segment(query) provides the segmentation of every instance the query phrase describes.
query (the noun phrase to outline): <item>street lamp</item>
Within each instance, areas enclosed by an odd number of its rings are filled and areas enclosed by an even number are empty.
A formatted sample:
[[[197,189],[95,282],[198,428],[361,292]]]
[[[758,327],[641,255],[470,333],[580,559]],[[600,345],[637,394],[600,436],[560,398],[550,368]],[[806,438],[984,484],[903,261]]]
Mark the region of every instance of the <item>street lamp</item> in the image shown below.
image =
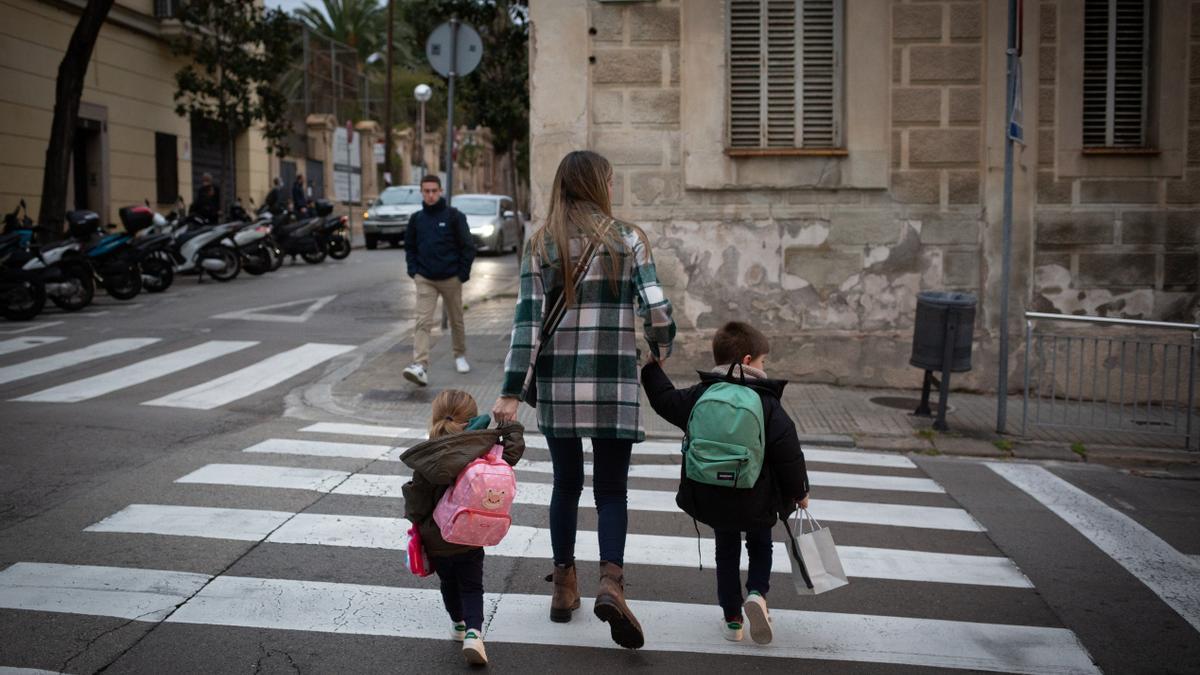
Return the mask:
[[[425,128],[425,103],[430,100],[432,93],[432,88],[425,84],[419,84],[414,89],[414,95],[419,104],[419,115],[418,122],[417,145],[420,159],[421,173],[421,177],[417,179],[423,178],[426,171],[424,150],[423,143],[423,136]]]

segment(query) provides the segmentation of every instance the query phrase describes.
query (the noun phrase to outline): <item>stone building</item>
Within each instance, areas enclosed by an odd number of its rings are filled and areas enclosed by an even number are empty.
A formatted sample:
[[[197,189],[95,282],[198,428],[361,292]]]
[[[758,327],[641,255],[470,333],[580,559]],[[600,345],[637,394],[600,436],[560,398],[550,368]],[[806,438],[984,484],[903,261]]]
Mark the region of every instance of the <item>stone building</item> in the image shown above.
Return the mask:
[[[645,226],[679,320],[686,363],[705,363],[710,330],[729,319],[746,319],[764,327],[773,340],[772,367],[790,377],[847,384],[911,386],[921,381],[908,362],[916,294],[924,290],[961,290],[978,294],[975,371],[957,381],[968,388],[995,388],[998,353],[1005,110],[1006,1],[807,0],[781,3],[758,0],[559,1],[531,3],[532,191],[534,220],[543,213],[553,172],[565,151],[591,147],[614,163],[617,214]],[[1110,15],[1107,3],[1081,0],[1027,0],[1024,13],[1021,97],[1025,142],[1015,153],[1011,310],[1014,350],[1021,347],[1021,311],[1030,310],[1170,320],[1196,320],[1200,261],[1200,2],[1165,0],[1119,3]]]
[[[194,184],[206,170],[218,178],[222,170],[219,144],[174,111],[175,74],[183,63],[171,53],[167,39],[180,29],[178,23],[155,10],[168,11],[172,4],[147,0],[116,0],[101,30],[86,74],[66,206],[96,210],[105,222],[118,222],[117,209],[146,200],[163,209],[170,208],[178,194],[191,203]],[[35,217],[39,207],[46,147],[52,119],[58,67],[76,24],[84,0],[7,0],[0,4],[0,30],[4,47],[0,52],[0,118],[5,122],[0,134],[0,209],[11,210],[22,197]],[[261,134],[252,129],[236,139],[234,156],[237,195],[262,200],[268,190],[273,165]]]

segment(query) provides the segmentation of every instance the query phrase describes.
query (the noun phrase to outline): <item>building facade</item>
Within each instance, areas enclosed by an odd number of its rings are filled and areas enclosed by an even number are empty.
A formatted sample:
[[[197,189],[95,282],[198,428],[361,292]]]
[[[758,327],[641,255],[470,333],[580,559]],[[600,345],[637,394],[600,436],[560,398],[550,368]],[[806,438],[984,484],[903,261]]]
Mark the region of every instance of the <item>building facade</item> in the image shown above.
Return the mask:
[[[96,210],[105,222],[118,222],[117,209],[149,200],[152,206],[168,210],[180,195],[188,203],[192,202],[194,180],[207,170],[219,180],[221,170],[219,144],[200,128],[175,113],[175,74],[183,63],[171,53],[167,39],[178,26],[176,21],[155,16],[156,0],[117,0],[110,12],[96,42],[85,81],[68,188],[68,207]],[[22,197],[34,216],[39,208],[46,148],[53,114],[57,69],[86,0],[1,0],[0,5],[0,33],[4,34],[0,51],[0,119],[6,120],[0,133],[0,209],[11,210]],[[236,191],[238,197],[262,200],[269,188],[273,164],[262,136],[253,129],[240,135],[235,144]]]
[[[748,320],[763,327],[772,339],[772,369],[790,377],[847,384],[913,386],[921,377],[908,363],[917,293],[929,289],[977,293],[974,370],[957,384],[986,391],[996,385],[1000,317],[1007,18],[1007,2],[867,0],[727,0],[639,1],[560,0],[531,4],[531,177],[534,220],[543,214],[555,168],[566,151],[590,147],[614,163],[614,202],[618,215],[645,227],[681,327],[681,347],[688,363],[705,363],[711,330],[730,319]],[[1197,321],[1200,266],[1200,2],[1177,0],[1114,3],[1079,0],[1030,0],[1024,3],[1020,95],[1024,143],[1015,147],[1010,325],[1019,350],[1023,310],[1169,320]],[[1022,366],[1019,352],[1007,362],[1015,375]]]

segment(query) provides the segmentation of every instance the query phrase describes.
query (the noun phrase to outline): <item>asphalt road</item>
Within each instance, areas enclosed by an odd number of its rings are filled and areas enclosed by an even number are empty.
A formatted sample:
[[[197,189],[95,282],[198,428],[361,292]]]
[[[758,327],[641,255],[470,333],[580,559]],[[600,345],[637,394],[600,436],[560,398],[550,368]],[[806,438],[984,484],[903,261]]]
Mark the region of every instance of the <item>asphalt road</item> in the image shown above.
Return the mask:
[[[413,299],[400,251],[381,249],[312,267],[301,263],[262,278],[241,277],[228,285],[182,277],[169,292],[123,304],[102,297],[94,308],[75,315],[48,312],[32,323],[0,326],[0,666],[72,673],[381,672],[463,669],[432,579],[416,579],[400,563],[404,529],[399,488],[407,473],[394,454],[420,436],[423,419],[394,419],[392,428],[300,404],[302,392],[353,372],[366,352],[407,349]],[[546,614],[548,456],[533,434],[520,477],[513,531],[486,561],[487,645],[494,669],[531,672],[630,669],[918,673],[936,668],[971,672],[1197,672],[1200,661],[1200,484],[1088,465],[990,464],[977,460],[806,449],[814,489],[812,511],[833,532],[851,583],[815,598],[794,592],[778,529],[771,601],[777,637],[769,647],[723,641],[714,600],[711,536],[673,508],[677,456],[669,442],[640,444],[631,481],[627,589],[648,632],[646,650],[615,650],[585,602],[570,625],[549,624]],[[515,290],[514,258],[480,258],[467,289],[468,301]],[[595,510],[581,507],[578,552],[583,595],[595,593]]]

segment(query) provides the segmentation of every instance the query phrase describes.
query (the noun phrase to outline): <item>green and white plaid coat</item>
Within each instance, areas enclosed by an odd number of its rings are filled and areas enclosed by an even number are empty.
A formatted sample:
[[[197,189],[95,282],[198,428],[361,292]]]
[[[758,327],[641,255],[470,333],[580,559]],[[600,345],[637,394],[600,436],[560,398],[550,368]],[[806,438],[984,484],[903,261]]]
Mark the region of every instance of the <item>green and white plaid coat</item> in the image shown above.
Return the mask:
[[[541,349],[536,368],[539,430],[546,436],[643,440],[644,434],[639,423],[639,376],[635,317],[642,316],[645,336],[651,350],[665,358],[670,354],[676,329],[671,308],[658,281],[650,249],[631,225],[614,221],[626,247],[614,293],[609,255],[600,246],[583,280],[575,285],[579,303],[572,304],[546,346]],[[520,397],[532,354],[540,337],[548,290],[554,298],[562,289],[556,251],[549,241],[546,261],[528,246],[522,259],[520,283],[510,347],[505,364],[503,396]],[[584,246],[583,239],[571,239],[571,269],[576,264]]]

